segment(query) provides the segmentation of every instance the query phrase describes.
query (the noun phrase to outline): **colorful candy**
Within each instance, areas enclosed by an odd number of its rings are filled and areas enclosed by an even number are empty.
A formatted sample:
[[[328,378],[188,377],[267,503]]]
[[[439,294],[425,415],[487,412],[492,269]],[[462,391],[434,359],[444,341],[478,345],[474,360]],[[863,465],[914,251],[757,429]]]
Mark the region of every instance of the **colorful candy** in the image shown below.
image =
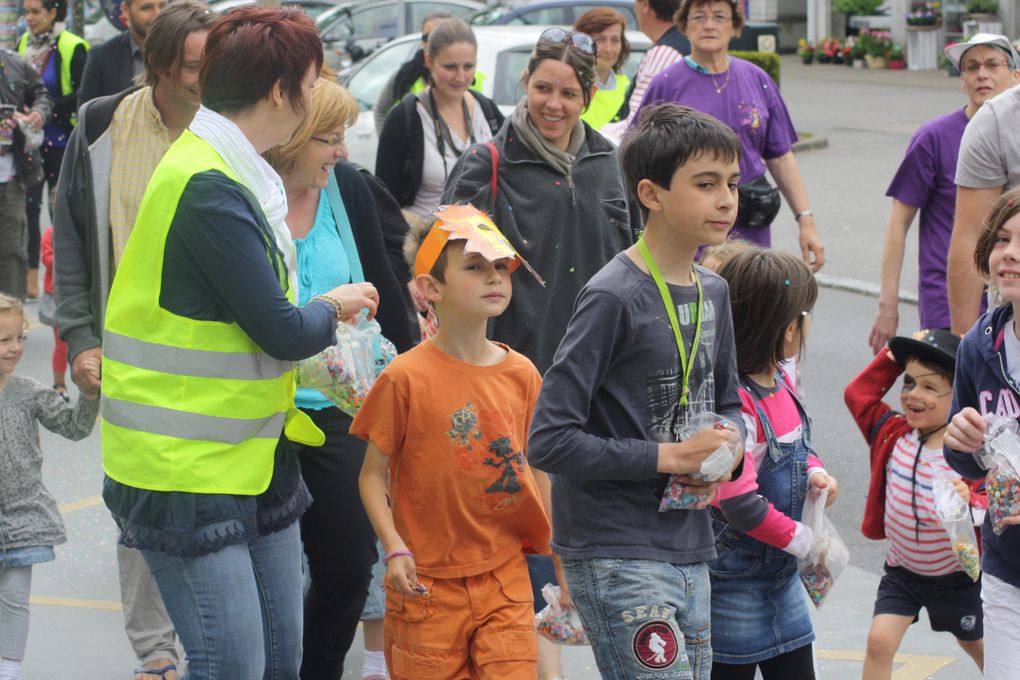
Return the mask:
[[[977,547],[974,543],[958,541],[953,544],[953,550],[964,572],[975,581],[979,580],[980,572],[980,559]]]
[[[379,374],[396,355],[395,347],[382,334],[377,321],[368,321],[363,318],[355,325],[339,324],[337,330],[337,342],[315,356],[299,362],[296,367],[296,378],[298,386],[318,390],[337,407],[351,415],[356,414]]]
[[[987,480],[988,510],[995,533],[999,534],[1008,526],[1002,521],[1009,517],[1020,515],[1020,479],[1012,475],[1003,473],[1001,468],[997,468],[988,473]]]
[[[571,608],[565,611],[558,608],[554,610],[552,605],[549,605],[536,615],[536,629],[539,635],[554,642],[565,645],[586,645],[590,644],[585,631],[575,610]]]
[[[803,583],[811,600],[816,606],[820,606],[827,594],[833,589],[834,581],[830,572],[823,559],[817,563],[801,569],[800,574]]]
[[[660,501],[659,512],[663,512],[671,510],[683,510],[693,508],[696,504],[705,500],[705,496],[690,492],[690,487],[686,486],[679,480],[677,475],[672,475]]]

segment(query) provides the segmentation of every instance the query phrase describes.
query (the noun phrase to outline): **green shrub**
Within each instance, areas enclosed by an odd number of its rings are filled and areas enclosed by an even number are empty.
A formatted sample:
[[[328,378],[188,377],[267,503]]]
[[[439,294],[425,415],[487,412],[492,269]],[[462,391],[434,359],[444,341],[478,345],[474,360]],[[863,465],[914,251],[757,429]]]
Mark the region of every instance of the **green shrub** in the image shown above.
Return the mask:
[[[754,51],[729,51],[730,56],[736,57],[753,63],[761,68],[776,82],[777,86],[780,84],[780,67],[781,63],[780,56],[776,53],[769,53]]]
[[[834,0],[832,7],[834,12],[841,12],[850,15],[865,16],[872,15],[882,4],[884,0]]]

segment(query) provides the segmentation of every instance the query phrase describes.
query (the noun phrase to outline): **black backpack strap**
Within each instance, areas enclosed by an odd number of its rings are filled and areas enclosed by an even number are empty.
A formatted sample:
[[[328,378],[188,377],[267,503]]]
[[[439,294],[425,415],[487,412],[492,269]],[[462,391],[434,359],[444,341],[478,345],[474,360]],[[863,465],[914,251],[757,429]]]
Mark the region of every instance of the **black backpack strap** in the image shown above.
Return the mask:
[[[479,103],[485,117],[488,125],[493,135],[497,134],[502,124],[504,117],[498,107],[492,100],[485,96],[477,93],[472,93],[475,98]]]
[[[417,100],[417,94],[408,92],[401,101],[405,126],[405,140],[411,140],[414,133],[414,127],[418,124],[419,120],[416,110]]]
[[[92,144],[108,129],[115,111],[124,98],[140,89],[142,86],[133,86],[119,93],[98,98],[87,103],[83,106],[79,116],[80,120],[85,127],[84,131],[88,146]]]

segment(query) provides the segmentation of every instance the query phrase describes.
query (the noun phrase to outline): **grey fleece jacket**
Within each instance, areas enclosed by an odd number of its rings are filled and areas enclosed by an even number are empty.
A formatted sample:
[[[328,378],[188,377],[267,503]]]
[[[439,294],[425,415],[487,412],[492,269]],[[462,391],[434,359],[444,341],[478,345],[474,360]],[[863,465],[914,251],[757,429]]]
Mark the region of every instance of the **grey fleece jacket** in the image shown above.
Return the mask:
[[[106,304],[112,280],[112,248],[109,215],[110,175],[112,159],[112,136],[107,125],[89,146],[86,132],[94,127],[91,114],[105,101],[123,97],[124,93],[91,100],[82,106],[78,115],[79,123],[72,133],[67,144],[56,193],[58,198],[53,214],[54,242],[54,295],[57,306],[55,320],[60,336],[68,344],[68,356],[72,359],[83,350],[100,346]]]
[[[514,275],[514,293],[508,309],[490,325],[490,337],[505,343],[530,358],[542,374],[548,369],[571,316],[574,301],[584,284],[618,253],[633,244],[642,225],[639,210],[626,190],[615,147],[585,123],[586,139],[568,175],[561,174],[536,156],[517,138],[509,118],[492,141],[500,152],[497,195],[494,202],[490,186],[492,176],[491,153],[487,144],[478,144],[463,154],[449,174],[443,203],[470,203],[489,212],[504,235],[546,281],[545,289],[522,269]]]
[[[49,430],[73,440],[79,440],[89,435],[95,425],[100,403],[99,399],[87,400],[82,397],[75,406],[65,403],[58,393],[33,379],[12,374],[6,386],[0,389],[0,551],[35,546],[52,546],[66,541],[66,534],[55,499],[44,486],[42,479],[42,454],[39,443],[38,423]]]

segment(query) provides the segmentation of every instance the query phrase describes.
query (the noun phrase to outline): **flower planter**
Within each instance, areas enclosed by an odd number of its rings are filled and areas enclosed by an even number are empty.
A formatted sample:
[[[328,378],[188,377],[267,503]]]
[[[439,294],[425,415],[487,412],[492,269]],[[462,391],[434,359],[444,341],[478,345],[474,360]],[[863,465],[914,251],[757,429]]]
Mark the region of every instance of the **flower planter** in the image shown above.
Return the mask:
[[[852,67],[854,68],[862,69],[865,68],[866,63],[863,58],[853,59]]]
[[[818,54],[817,57],[818,63],[826,64],[830,63],[831,59],[828,55],[822,54]]]
[[[813,63],[814,59],[814,54],[808,55],[801,55],[801,60],[803,64],[808,65]]]
[[[901,60],[889,60],[887,64],[887,68],[891,70],[901,70],[905,69],[907,65],[905,61]]]
[[[862,62],[859,66],[858,63],[861,60],[855,60],[851,58],[844,58],[844,64],[848,67],[855,67],[859,68],[863,66]]]
[[[938,28],[918,27],[907,27],[907,43],[906,47],[907,63],[908,70],[917,71],[934,70],[938,69],[938,59],[942,52],[940,48],[943,42],[940,38],[941,32]]]
[[[870,55],[866,55],[865,59],[868,69],[885,69],[887,66],[887,61],[885,57],[882,57]]]
[[[841,65],[844,63],[843,59],[841,55],[835,55],[831,57],[831,63],[839,65]]]

